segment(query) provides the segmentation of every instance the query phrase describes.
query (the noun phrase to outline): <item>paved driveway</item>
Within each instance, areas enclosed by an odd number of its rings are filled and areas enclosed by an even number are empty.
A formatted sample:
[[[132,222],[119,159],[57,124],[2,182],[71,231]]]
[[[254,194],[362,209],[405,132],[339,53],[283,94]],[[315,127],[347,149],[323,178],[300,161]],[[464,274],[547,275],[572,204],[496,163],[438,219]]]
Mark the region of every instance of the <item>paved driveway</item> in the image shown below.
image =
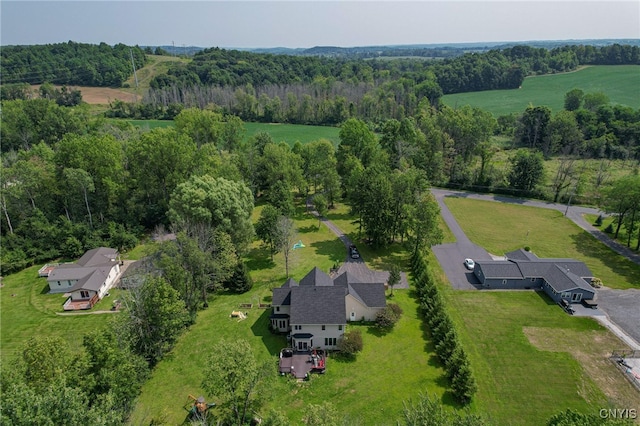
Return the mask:
[[[456,238],[456,243],[444,244],[433,246],[432,249],[443,269],[452,286],[457,289],[478,289],[480,284],[474,274],[465,267],[463,263],[465,258],[471,258],[475,260],[492,260],[491,255],[484,249],[472,243],[465,234],[449,210],[444,202],[444,198],[448,193],[447,191],[433,190],[434,195],[440,207],[442,216],[447,225]]]
[[[605,311],[610,319],[621,328],[637,342],[640,342],[640,289],[635,289],[619,290],[604,288],[600,288],[597,293],[597,297],[598,307]]]

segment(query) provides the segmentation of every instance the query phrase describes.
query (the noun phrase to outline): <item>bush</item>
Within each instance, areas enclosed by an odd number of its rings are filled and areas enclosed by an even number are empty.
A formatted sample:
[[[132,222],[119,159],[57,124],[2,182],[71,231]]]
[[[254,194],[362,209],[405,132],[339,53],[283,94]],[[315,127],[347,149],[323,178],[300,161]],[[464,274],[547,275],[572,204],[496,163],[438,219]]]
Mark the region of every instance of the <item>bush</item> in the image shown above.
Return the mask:
[[[603,221],[603,216],[601,215],[599,215],[595,221],[593,225],[598,227],[602,225]]]
[[[363,342],[360,330],[350,330],[344,334],[338,343],[338,350],[344,355],[348,357],[354,357],[358,352],[362,351],[363,347]]]
[[[378,328],[383,329],[390,329],[394,327],[396,322],[398,321],[402,312],[401,308],[395,304],[388,304],[384,310],[380,311],[376,317],[376,324]]]

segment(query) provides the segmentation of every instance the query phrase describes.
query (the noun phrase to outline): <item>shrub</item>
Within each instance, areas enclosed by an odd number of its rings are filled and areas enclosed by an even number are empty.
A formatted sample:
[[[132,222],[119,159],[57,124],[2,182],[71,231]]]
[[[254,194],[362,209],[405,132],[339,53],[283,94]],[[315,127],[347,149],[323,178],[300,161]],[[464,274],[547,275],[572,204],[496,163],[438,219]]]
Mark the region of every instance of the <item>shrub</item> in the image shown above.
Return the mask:
[[[601,215],[599,215],[595,221],[593,225],[598,227],[602,225],[603,221],[603,216]]]
[[[399,317],[391,306],[394,304],[389,304],[385,309],[379,312],[376,317],[376,324],[378,328],[383,329],[389,329],[393,328],[396,322],[398,321]]]
[[[614,231],[613,225],[611,222],[604,230],[604,232],[608,234],[612,234]]]
[[[245,264],[242,260],[239,260],[235,268],[232,276],[227,280],[223,284],[224,288],[234,293],[244,293],[250,290],[253,286],[253,282],[248,270]]]
[[[355,357],[356,353],[362,351],[363,347],[363,342],[360,330],[350,330],[344,334],[338,343],[338,350],[340,350],[342,354],[348,357]]]

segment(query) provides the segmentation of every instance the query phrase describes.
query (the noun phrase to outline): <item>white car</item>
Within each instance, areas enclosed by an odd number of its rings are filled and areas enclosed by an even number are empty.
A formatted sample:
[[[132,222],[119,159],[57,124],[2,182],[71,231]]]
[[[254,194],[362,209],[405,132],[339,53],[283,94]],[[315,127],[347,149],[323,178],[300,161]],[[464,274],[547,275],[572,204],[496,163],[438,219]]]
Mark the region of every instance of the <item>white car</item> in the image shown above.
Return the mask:
[[[464,261],[464,264],[467,269],[472,270],[474,269],[475,263],[472,259],[468,258],[467,257]]]

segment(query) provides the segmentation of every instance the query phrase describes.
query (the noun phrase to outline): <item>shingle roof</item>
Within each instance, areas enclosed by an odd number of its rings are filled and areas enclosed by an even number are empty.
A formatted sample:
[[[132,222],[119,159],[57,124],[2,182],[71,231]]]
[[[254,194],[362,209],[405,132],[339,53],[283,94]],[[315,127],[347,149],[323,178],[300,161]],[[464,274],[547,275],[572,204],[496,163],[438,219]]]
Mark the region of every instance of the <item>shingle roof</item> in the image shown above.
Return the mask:
[[[333,282],[329,276],[317,267],[314,267],[306,276],[302,278],[300,282],[300,286],[333,286]]]
[[[519,267],[522,273],[525,278],[541,278],[545,276],[551,268],[557,265],[566,270],[569,270],[582,277],[593,277],[592,273],[584,263],[573,259],[541,259],[537,261],[515,261]]]
[[[519,249],[514,251],[506,253],[505,256],[510,260],[535,260],[539,259],[536,255],[530,252],[523,249]]]
[[[594,293],[595,292],[584,280],[574,273],[557,265],[554,265],[548,269],[545,279],[550,286],[557,292],[562,292],[578,288],[588,290]]]
[[[116,249],[109,248],[105,247],[100,247],[88,251],[76,262],[78,265],[86,267],[101,266],[106,264],[110,264],[116,260],[118,253]]]
[[[362,281],[357,277],[353,274],[347,271],[345,271],[345,272],[341,274],[336,278],[334,279],[333,283],[337,286],[341,286],[345,287],[352,283],[361,283]]]
[[[76,291],[81,289],[88,290],[92,290],[97,292],[100,288],[105,282],[112,267],[108,266],[102,266],[104,267],[92,268],[82,268],[85,269],[91,269],[94,271],[78,281],[68,292]]]
[[[522,279],[523,276],[517,264],[511,261],[477,261],[476,263],[481,270],[485,278],[513,278]]]
[[[380,283],[351,283],[348,287],[348,293],[352,295],[369,307],[386,307],[386,300],[384,284]]]
[[[290,299],[291,288],[284,286],[280,288],[274,288],[272,298],[272,305],[290,305],[291,297]]]
[[[344,324],[346,321],[346,307],[345,303],[346,289],[342,287],[326,286],[302,286],[291,288],[291,318],[290,322],[293,324]]]

